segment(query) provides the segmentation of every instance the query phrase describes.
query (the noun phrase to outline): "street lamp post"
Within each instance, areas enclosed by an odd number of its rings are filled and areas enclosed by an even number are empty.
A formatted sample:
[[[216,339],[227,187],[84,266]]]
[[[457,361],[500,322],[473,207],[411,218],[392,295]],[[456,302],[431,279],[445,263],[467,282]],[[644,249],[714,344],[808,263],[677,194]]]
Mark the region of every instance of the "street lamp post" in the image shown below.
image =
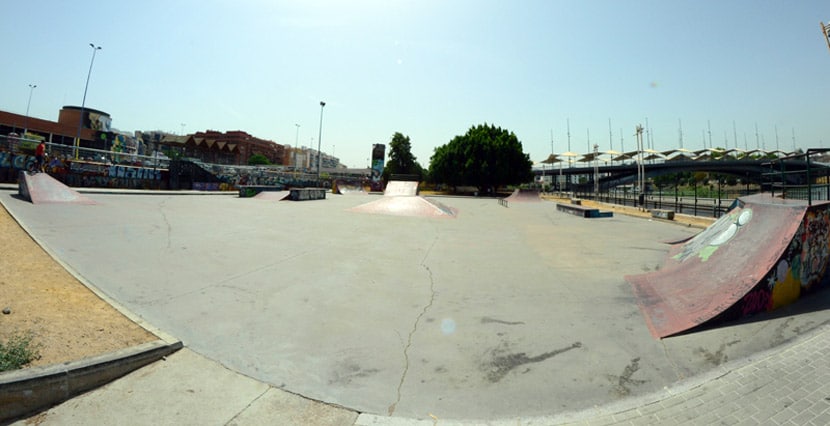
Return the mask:
[[[318,144],[317,157],[318,155],[317,164],[317,180],[319,185],[321,178],[321,141],[322,131],[323,109],[326,104],[323,100],[320,103],[321,108],[320,121],[318,139]]]
[[[102,47],[89,43],[89,45],[93,50],[92,56],[90,64],[86,81],[82,103],[80,113],[79,123],[76,140],[75,141],[74,157],[77,161],[78,157],[78,150],[80,143],[81,134],[81,130],[83,126],[83,121],[85,105],[85,101],[87,94],[88,86],[95,57],[97,51],[102,49]]]
[[[599,182],[598,159],[598,151],[599,145],[594,143],[593,147],[594,159],[594,195],[596,200],[600,199],[599,198]]]
[[[295,143],[293,153],[293,163],[295,171],[296,173],[297,169],[297,158],[298,138],[300,125],[295,123],[296,128]]]
[[[28,129],[28,122],[30,107],[33,91],[37,86],[38,85],[33,84],[29,84],[30,92],[28,99],[26,113],[26,117],[25,119],[23,136],[25,139]]]

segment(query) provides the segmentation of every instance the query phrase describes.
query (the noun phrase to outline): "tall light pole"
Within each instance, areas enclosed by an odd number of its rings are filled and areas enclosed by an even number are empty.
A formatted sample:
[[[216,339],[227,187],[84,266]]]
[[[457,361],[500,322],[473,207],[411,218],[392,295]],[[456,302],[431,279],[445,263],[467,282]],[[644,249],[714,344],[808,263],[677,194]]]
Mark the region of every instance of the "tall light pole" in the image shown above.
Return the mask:
[[[320,121],[318,139],[318,149],[317,156],[318,154],[317,165],[317,180],[319,184],[321,177],[320,166],[321,168],[321,139],[322,131],[323,109],[326,104],[323,100],[320,103],[321,108]]]
[[[638,124],[636,127],[635,135],[637,143],[637,152],[638,156],[637,161],[637,168],[638,176],[637,180],[638,192],[638,203],[641,209],[643,208],[644,200],[644,175],[643,142],[642,135],[644,130],[642,126]]]
[[[293,155],[293,163],[295,171],[296,173],[297,169],[297,158],[298,138],[300,125],[295,123],[296,128],[295,143]]]
[[[29,113],[32,96],[33,90],[38,86],[34,84],[29,84],[30,92],[28,99],[26,113],[26,120],[25,118],[23,137],[25,138],[26,136],[28,124]]]
[[[824,37],[827,43],[828,47],[829,49],[830,47],[830,23],[826,24],[824,22],[820,22],[821,30]]]
[[[92,56],[86,81],[82,103],[80,113],[79,123],[77,135],[75,142],[74,157],[76,159],[78,159],[78,148],[80,144],[81,131],[83,124],[84,113],[85,105],[85,101],[87,94],[88,86],[95,57],[97,51],[102,49],[102,47],[89,43],[89,45],[92,49]]]

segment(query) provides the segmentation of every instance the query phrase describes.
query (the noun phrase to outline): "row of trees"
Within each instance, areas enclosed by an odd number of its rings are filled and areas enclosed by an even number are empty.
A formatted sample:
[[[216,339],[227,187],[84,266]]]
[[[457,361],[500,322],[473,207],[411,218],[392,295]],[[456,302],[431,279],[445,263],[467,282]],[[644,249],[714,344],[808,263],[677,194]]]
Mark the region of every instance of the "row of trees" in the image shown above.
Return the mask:
[[[474,186],[481,192],[494,192],[499,186],[520,184],[532,181],[532,163],[528,154],[524,153],[522,145],[514,133],[493,125],[484,124],[472,127],[463,135],[454,137],[450,142],[435,149],[430,161],[429,169],[425,170],[411,152],[410,138],[399,133],[394,134],[390,143],[389,160],[384,169],[383,177],[386,181],[393,175],[417,175],[419,180],[445,184],[452,186]]]

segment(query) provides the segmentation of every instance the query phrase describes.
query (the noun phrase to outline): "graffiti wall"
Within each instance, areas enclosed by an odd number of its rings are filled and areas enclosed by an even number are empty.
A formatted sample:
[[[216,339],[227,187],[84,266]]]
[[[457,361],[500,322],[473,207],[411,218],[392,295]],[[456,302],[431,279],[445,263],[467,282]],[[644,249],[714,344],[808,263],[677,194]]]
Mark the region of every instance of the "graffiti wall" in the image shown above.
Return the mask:
[[[724,316],[736,318],[760,312],[770,311],[789,304],[808,293],[828,285],[827,267],[830,260],[830,203],[807,208],[802,221],[791,242],[774,267],[748,294]]]
[[[67,160],[52,156],[47,165],[47,172],[60,181],[67,185],[77,187],[98,187],[140,189],[167,189],[167,171],[163,169],[124,165],[111,165],[100,163]],[[35,161],[34,156],[20,153],[16,154],[4,151],[0,153],[0,181],[8,183],[16,183],[18,174],[22,170],[27,170]]]

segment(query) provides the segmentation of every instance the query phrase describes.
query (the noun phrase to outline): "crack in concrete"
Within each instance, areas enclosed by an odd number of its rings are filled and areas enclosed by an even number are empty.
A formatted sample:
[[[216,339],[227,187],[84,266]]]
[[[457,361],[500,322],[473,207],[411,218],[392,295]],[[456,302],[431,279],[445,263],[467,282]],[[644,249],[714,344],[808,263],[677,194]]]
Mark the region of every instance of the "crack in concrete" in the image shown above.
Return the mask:
[[[428,274],[430,283],[430,298],[428,304],[424,306],[421,312],[417,317],[409,334],[403,351],[404,361],[404,368],[398,385],[396,391],[396,400],[388,407],[388,415],[392,416],[397,406],[401,399],[401,390],[407,376],[410,364],[409,355],[409,350],[412,345],[413,336],[417,331],[419,323],[422,318],[433,304],[435,299],[435,284],[432,271],[425,262],[437,241],[437,236],[427,251],[419,265],[426,270]]]
[[[163,209],[166,204],[167,199],[163,199],[158,206],[159,211],[166,226],[166,233],[167,243],[166,248],[169,250],[171,247],[171,237],[172,227]]]
[[[247,270],[218,281],[196,288],[192,290],[180,293],[143,301],[135,302],[140,305],[148,305],[164,301],[168,302],[177,299],[197,294],[211,288],[225,288],[250,294],[255,294],[255,292],[249,289],[242,287],[229,284],[246,276],[272,268],[281,264],[292,261],[297,258],[308,255],[318,250],[312,249],[266,264]]]

